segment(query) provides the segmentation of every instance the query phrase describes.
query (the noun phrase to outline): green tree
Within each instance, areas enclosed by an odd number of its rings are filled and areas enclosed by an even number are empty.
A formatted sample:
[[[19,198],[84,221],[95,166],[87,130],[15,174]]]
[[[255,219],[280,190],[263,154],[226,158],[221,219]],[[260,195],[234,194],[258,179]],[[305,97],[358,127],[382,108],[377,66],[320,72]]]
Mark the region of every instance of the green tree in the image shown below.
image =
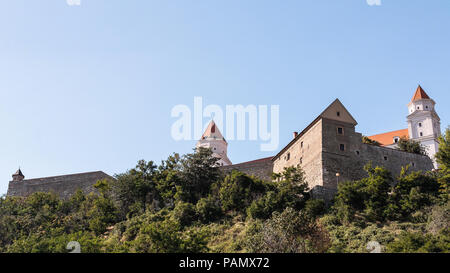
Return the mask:
[[[300,167],[290,167],[289,168],[285,168],[283,172],[278,174],[274,174],[273,177],[277,182],[274,183],[275,187],[268,187],[265,194],[260,198],[254,200],[247,210],[247,214],[252,218],[267,219],[276,211],[281,212],[287,207],[290,207],[299,210],[303,208],[306,202],[310,197],[308,193],[308,186],[304,177],[304,173]]]
[[[181,182],[180,186],[187,200],[182,200],[187,202],[196,203],[201,198],[207,196],[210,190],[211,185],[219,179],[221,175],[221,171],[219,170],[217,162],[218,158],[214,157],[210,149],[200,147],[195,153],[184,155],[181,161]]]
[[[209,223],[221,218],[223,216],[223,212],[221,207],[220,205],[220,201],[219,199],[212,196],[213,195],[208,195],[208,197],[200,199],[197,203],[196,206],[196,211],[200,221],[204,223]]]
[[[444,135],[439,138],[439,147],[438,151],[435,156],[436,160],[439,164],[439,176],[438,181],[441,186],[441,192],[446,195],[447,199],[450,192],[450,128],[447,128]]]
[[[383,220],[388,203],[389,194],[393,180],[389,171],[382,167],[377,167],[373,168],[370,163],[364,167],[369,176],[360,180],[348,182],[344,182],[339,185],[337,194],[335,198],[335,203],[333,207],[337,212],[338,217],[345,222],[351,222],[354,218],[356,211],[361,213],[370,220]]]
[[[232,210],[244,212],[246,208],[250,205],[252,201],[265,194],[266,186],[263,181],[249,176],[246,174],[233,170],[231,174],[227,175],[223,181],[220,185],[219,194],[222,205],[223,210],[226,211]]]
[[[402,151],[413,153],[417,154],[426,155],[426,152],[425,147],[420,144],[420,142],[409,139],[405,137],[401,137],[399,141],[398,142],[398,148]]]
[[[363,136],[362,139],[362,143],[373,145],[380,146],[382,145],[377,141],[373,140],[366,136]]]
[[[131,208],[138,208],[145,209],[147,205],[151,204],[158,195],[156,190],[155,175],[157,166],[151,161],[147,162],[141,159],[136,166],[136,167],[122,174],[116,175],[116,181],[113,182],[112,189],[114,196],[118,202],[121,214],[124,216],[129,212]]]

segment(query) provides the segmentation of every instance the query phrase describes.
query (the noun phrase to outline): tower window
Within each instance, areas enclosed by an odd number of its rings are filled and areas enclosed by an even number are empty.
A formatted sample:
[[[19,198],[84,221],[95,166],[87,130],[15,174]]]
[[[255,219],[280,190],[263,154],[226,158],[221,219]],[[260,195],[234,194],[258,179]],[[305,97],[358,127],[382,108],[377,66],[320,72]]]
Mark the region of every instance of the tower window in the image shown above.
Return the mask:
[[[345,151],[345,144],[340,144],[339,147],[340,151]]]
[[[388,157],[386,156],[384,156],[384,160],[388,160]]]
[[[395,138],[394,136],[394,143],[398,143],[400,138],[396,136]]]
[[[342,127],[338,127],[337,129],[337,133],[340,135],[343,135],[344,133],[344,129]]]
[[[361,153],[358,151],[356,151],[356,154],[359,155]]]
[[[422,123],[419,122],[418,126],[419,124],[419,127],[422,127]]]
[[[288,153],[287,156],[287,160],[290,160],[290,153]]]
[[[338,117],[340,116],[340,112],[338,110],[337,113],[336,113]]]
[[[301,148],[303,148],[303,140],[301,143]]]
[[[420,108],[418,105],[417,107],[418,111]]]
[[[423,136],[423,132],[420,132],[420,136]]]
[[[428,109],[428,106],[426,106],[426,109]]]

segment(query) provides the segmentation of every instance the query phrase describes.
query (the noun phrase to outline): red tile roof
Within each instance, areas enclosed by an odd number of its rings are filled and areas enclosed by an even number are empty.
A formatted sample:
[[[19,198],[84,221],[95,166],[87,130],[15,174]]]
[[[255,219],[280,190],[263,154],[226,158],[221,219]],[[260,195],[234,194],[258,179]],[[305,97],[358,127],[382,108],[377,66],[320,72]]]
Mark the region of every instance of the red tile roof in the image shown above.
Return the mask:
[[[370,139],[378,142],[383,146],[394,144],[394,137],[404,137],[409,138],[409,134],[408,129],[401,129],[403,130],[398,130],[390,132],[379,134],[367,137]]]
[[[420,85],[419,85],[412,99],[412,101],[418,100],[421,99],[430,99],[430,98],[422,88]]]

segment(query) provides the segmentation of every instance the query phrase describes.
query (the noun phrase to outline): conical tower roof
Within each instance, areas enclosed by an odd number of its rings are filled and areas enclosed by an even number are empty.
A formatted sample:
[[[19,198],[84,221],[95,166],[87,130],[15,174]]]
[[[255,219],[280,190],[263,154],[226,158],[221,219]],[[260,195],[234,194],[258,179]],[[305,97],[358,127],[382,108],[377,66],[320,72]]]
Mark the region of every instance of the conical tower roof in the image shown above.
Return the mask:
[[[12,175],[24,176],[20,168]]]
[[[422,99],[430,99],[430,98],[423,89],[420,85],[419,85],[411,101],[414,101]]]
[[[211,120],[202,136],[202,139],[221,139],[225,141],[225,139],[219,129],[215,122],[212,120]]]

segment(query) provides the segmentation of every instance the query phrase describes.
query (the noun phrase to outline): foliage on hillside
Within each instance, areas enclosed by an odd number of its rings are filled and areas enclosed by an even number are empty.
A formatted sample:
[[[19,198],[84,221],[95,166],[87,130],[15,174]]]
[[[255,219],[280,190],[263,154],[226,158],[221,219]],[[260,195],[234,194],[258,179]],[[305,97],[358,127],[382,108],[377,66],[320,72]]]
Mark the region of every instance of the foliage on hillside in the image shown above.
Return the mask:
[[[448,129],[442,139],[437,159],[441,167],[439,171],[427,173],[411,172],[406,165],[400,174],[392,174],[382,167],[366,165],[367,177],[360,180],[341,183],[334,201],[330,204],[310,196],[302,170],[298,168],[287,168],[283,173],[276,175],[274,182],[261,180],[236,171],[224,175],[215,164],[216,160],[209,150],[203,149],[181,157],[175,153],[157,166],[153,162],[139,161],[136,167],[116,176],[116,181],[101,180],[95,185],[100,195],[78,193],[65,201],[50,193],[35,193],[27,197],[0,197],[0,252],[69,252],[66,248],[68,241],[79,241],[82,252],[148,252],[152,253],[205,252],[367,252],[367,242],[378,241],[385,252],[450,252],[449,179],[450,161],[449,152],[450,134]]]

